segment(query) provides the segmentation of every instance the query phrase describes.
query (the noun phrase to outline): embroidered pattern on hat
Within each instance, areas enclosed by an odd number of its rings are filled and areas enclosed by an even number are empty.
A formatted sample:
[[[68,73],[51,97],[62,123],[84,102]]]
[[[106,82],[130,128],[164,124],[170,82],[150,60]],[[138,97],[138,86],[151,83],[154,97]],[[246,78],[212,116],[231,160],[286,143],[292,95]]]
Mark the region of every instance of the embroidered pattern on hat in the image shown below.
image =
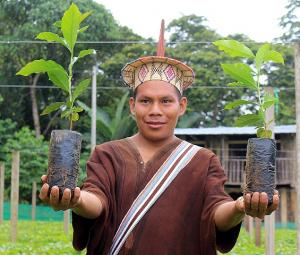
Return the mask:
[[[144,63],[140,69],[138,75],[140,81],[143,82],[149,71],[146,65]]]
[[[180,84],[184,83],[182,82],[183,80],[183,72],[181,71],[176,67],[175,78],[175,84],[179,83]]]
[[[163,80],[162,73],[163,75],[162,71],[163,63],[156,63],[152,62],[151,69],[150,67],[151,71],[150,80],[154,79],[154,76],[156,79]]]
[[[171,65],[168,65],[164,71],[164,73],[166,76],[169,82],[171,80],[175,77],[175,73]]]

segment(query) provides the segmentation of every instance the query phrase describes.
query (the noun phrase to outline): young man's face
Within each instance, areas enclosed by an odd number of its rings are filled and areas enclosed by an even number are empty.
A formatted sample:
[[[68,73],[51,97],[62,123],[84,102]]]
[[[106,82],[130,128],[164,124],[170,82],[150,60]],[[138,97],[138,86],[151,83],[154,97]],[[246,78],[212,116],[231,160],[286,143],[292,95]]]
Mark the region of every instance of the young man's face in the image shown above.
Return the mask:
[[[135,116],[140,135],[141,135],[146,139],[155,142],[170,138],[174,133],[174,129],[177,123],[178,117],[184,114],[187,104],[187,100],[185,97],[179,98],[178,92],[174,86],[164,81],[158,81],[148,81],[138,86],[135,99],[131,96],[130,101],[130,105],[131,113]]]

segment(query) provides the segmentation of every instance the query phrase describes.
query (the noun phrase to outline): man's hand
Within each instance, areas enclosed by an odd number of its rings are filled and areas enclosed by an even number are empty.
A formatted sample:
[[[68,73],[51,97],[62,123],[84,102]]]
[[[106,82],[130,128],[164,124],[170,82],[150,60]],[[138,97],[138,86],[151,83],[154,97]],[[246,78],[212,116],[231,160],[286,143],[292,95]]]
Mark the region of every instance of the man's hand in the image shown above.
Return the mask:
[[[269,207],[268,204],[268,198],[266,193],[265,192],[259,193],[260,192],[255,192],[252,194],[249,193],[240,198],[241,199],[236,200],[236,207],[240,212],[244,212],[248,215],[262,219],[263,219],[265,215],[269,215],[270,214],[278,208],[279,202],[279,194],[277,190],[275,190],[273,198],[273,202]]]
[[[76,187],[74,190],[74,194],[72,198],[71,194],[71,190],[69,189],[65,189],[63,193],[63,195],[61,199],[59,197],[59,189],[57,186],[53,186],[50,193],[50,196],[48,196],[49,189],[49,185],[45,182],[47,182],[47,176],[43,175],[41,178],[43,185],[40,192],[39,197],[44,203],[50,205],[55,211],[71,209],[77,206],[80,200],[81,196],[81,192],[80,188]]]

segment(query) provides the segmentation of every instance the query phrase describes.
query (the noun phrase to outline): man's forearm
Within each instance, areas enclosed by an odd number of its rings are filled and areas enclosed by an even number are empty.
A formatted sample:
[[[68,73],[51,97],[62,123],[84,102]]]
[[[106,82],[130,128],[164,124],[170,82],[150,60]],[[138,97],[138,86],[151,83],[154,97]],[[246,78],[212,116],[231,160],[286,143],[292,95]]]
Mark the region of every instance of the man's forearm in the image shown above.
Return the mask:
[[[227,231],[229,230],[240,223],[243,219],[245,215],[245,213],[239,210],[238,210],[236,205],[237,201],[233,201],[231,202],[227,202],[222,204],[217,208],[214,216],[215,224],[218,230],[221,231]]]
[[[72,208],[72,211],[77,214],[83,217],[90,219],[94,219],[98,217],[99,217],[103,210],[103,202],[95,195],[86,191],[81,191],[80,197],[78,202],[76,206]]]

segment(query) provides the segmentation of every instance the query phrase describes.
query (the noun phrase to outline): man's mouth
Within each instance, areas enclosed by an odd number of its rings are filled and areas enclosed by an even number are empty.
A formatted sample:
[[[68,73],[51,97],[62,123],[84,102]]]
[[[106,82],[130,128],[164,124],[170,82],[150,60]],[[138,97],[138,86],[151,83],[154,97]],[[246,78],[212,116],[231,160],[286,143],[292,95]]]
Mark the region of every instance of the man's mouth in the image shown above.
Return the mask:
[[[146,124],[151,128],[158,129],[156,128],[161,128],[165,123],[166,122],[154,121],[147,121]]]

